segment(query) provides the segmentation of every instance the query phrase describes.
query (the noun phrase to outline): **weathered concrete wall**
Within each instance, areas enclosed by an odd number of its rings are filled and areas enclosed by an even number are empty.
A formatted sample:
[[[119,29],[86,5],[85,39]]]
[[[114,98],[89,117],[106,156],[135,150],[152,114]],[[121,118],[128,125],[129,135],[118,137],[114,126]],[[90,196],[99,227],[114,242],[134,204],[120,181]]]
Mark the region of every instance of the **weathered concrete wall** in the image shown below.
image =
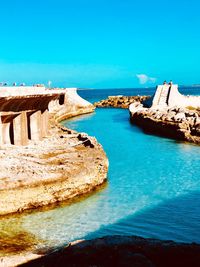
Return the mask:
[[[61,96],[57,93],[53,93],[52,90],[50,95],[48,91],[46,91],[41,94],[29,94],[33,92],[27,92],[23,95],[1,96],[0,99],[0,145],[10,144],[17,145],[27,145],[30,140],[35,141],[40,140],[48,134],[48,105],[50,101],[57,99]]]
[[[41,86],[37,87],[39,86],[0,86],[0,93],[1,97],[14,96],[23,96],[28,94],[29,95],[33,95],[44,94],[48,89],[44,88],[46,87]]]
[[[200,108],[200,96],[186,96],[181,94],[178,90],[178,85],[173,85],[171,86],[167,84],[163,85],[158,85],[155,93],[145,104],[146,106],[151,107],[159,108],[172,107],[176,106],[179,107],[186,107],[191,106],[195,108]]]
[[[59,121],[81,114],[89,113],[94,111],[95,107],[90,103],[84,99],[80,97],[77,93],[77,88],[69,88],[65,89],[54,89],[54,93],[55,92],[60,94],[60,98],[50,102],[49,105],[49,109],[50,113],[54,113],[57,120]]]
[[[179,106],[184,107],[191,106],[196,108],[200,108],[200,96],[187,96],[180,94],[180,92],[178,90],[178,85],[173,85],[170,89],[169,97],[168,101],[168,105],[171,106]]]
[[[94,106],[79,96],[76,88],[60,89],[45,89],[45,87],[0,87],[0,145],[8,144],[21,145],[27,145],[30,140],[37,141],[48,135],[48,115],[49,111],[54,114],[56,119],[60,120],[77,115],[91,112],[94,110]]]

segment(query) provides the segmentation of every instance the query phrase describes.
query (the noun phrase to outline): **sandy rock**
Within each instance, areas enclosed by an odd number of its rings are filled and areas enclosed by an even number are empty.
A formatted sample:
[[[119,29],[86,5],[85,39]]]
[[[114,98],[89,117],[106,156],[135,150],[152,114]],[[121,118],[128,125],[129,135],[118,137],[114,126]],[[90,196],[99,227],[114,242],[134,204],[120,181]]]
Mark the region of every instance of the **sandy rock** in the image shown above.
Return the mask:
[[[131,121],[144,129],[144,130],[154,134],[162,135],[168,137],[179,140],[192,142],[195,143],[200,144],[200,138],[199,127],[200,123],[199,112],[198,110],[192,111],[182,108],[177,107],[160,109],[158,110],[149,108],[149,109],[142,107],[141,103],[139,106],[131,104],[129,109],[131,116]]]
[[[141,103],[142,102],[151,97],[147,96],[124,96],[120,95],[118,96],[109,96],[108,99],[102,100],[93,104],[95,105],[93,106],[98,107],[107,107],[124,108],[128,108],[130,104],[137,102]]]
[[[174,120],[177,121],[182,121],[186,119],[185,113],[184,112],[180,112],[178,113],[174,116]]]

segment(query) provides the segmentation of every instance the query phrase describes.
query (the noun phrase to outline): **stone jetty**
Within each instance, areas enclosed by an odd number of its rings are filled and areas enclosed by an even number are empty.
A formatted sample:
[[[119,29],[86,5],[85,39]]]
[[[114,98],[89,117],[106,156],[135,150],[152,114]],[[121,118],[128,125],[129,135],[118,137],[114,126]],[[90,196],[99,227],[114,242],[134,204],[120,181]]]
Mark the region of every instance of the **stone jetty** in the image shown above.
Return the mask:
[[[102,100],[98,102],[95,102],[94,105],[96,107],[107,107],[122,108],[126,109],[129,108],[129,105],[135,102],[142,102],[150,98],[150,96],[127,96],[120,95],[116,96],[109,96],[108,99]]]
[[[176,85],[171,87],[168,85],[164,85],[162,86],[158,86],[155,95],[151,98],[141,104],[140,102],[136,102],[130,105],[129,109],[131,117],[131,121],[135,124],[138,125],[146,131],[152,133],[172,138],[179,140],[191,142],[198,144],[200,144],[200,97],[196,96],[184,96],[179,93]]]

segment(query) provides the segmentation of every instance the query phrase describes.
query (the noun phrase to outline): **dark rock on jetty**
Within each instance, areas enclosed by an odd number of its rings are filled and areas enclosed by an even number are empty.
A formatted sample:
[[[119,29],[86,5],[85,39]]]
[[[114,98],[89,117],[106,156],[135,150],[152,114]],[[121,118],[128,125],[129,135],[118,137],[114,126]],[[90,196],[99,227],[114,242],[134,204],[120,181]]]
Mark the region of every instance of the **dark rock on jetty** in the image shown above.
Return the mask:
[[[160,135],[178,140],[192,142],[200,145],[200,110],[190,110],[186,108],[175,107],[171,108],[160,109],[150,108],[145,108],[139,103],[135,103],[130,106],[131,121],[142,128],[147,132]]]
[[[121,96],[109,96],[108,99],[102,100],[93,104],[95,105],[93,106],[98,107],[107,107],[124,108],[128,108],[131,103],[138,102],[142,102],[150,98],[150,96],[123,96],[119,95]]]
[[[181,267],[195,267],[200,266],[200,245],[193,243],[192,244],[178,243],[171,241],[162,241],[155,239],[146,239],[134,236],[107,236],[107,237],[86,241],[84,240],[71,243],[68,247],[32,261],[20,266],[33,267],[58,267],[66,266],[77,267],[109,267],[113,266],[118,267],[118,266],[125,267],[174,267],[172,266]]]

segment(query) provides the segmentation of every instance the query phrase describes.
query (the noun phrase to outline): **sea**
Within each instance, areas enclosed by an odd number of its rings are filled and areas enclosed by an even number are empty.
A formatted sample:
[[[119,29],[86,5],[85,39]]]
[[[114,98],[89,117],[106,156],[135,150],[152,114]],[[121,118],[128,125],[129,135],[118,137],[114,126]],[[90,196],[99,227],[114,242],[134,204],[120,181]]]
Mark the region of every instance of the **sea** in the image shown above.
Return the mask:
[[[155,87],[149,88],[123,88],[103,89],[81,89],[81,87],[78,91],[79,95],[83,97],[85,99],[93,103],[98,101],[102,99],[106,99],[108,96],[117,95],[131,96],[142,95],[153,95],[155,92]],[[180,88],[179,86],[179,91],[181,94],[188,95],[200,95],[200,86],[181,86]]]
[[[200,243],[200,146],[144,133],[141,129],[130,123],[128,109],[104,108],[97,108],[94,113],[80,116],[67,120],[61,123],[70,128],[96,137],[103,147],[109,160],[108,182],[96,192],[78,201],[68,204],[59,205],[54,208],[25,213],[21,215],[5,218],[0,221],[0,230],[3,235],[13,237],[23,233],[25,237],[21,242],[32,242],[36,248],[62,246],[73,240],[82,239],[90,239],[110,235],[133,235],[164,240],[172,240],[182,242],[195,242]],[[127,89],[103,89],[77,90],[80,95],[92,103],[105,98],[110,95],[152,95],[156,89],[150,88]],[[200,95],[200,87],[179,88],[182,94]],[[0,255],[6,253],[0,250]],[[10,228],[13,232],[9,234]]]

